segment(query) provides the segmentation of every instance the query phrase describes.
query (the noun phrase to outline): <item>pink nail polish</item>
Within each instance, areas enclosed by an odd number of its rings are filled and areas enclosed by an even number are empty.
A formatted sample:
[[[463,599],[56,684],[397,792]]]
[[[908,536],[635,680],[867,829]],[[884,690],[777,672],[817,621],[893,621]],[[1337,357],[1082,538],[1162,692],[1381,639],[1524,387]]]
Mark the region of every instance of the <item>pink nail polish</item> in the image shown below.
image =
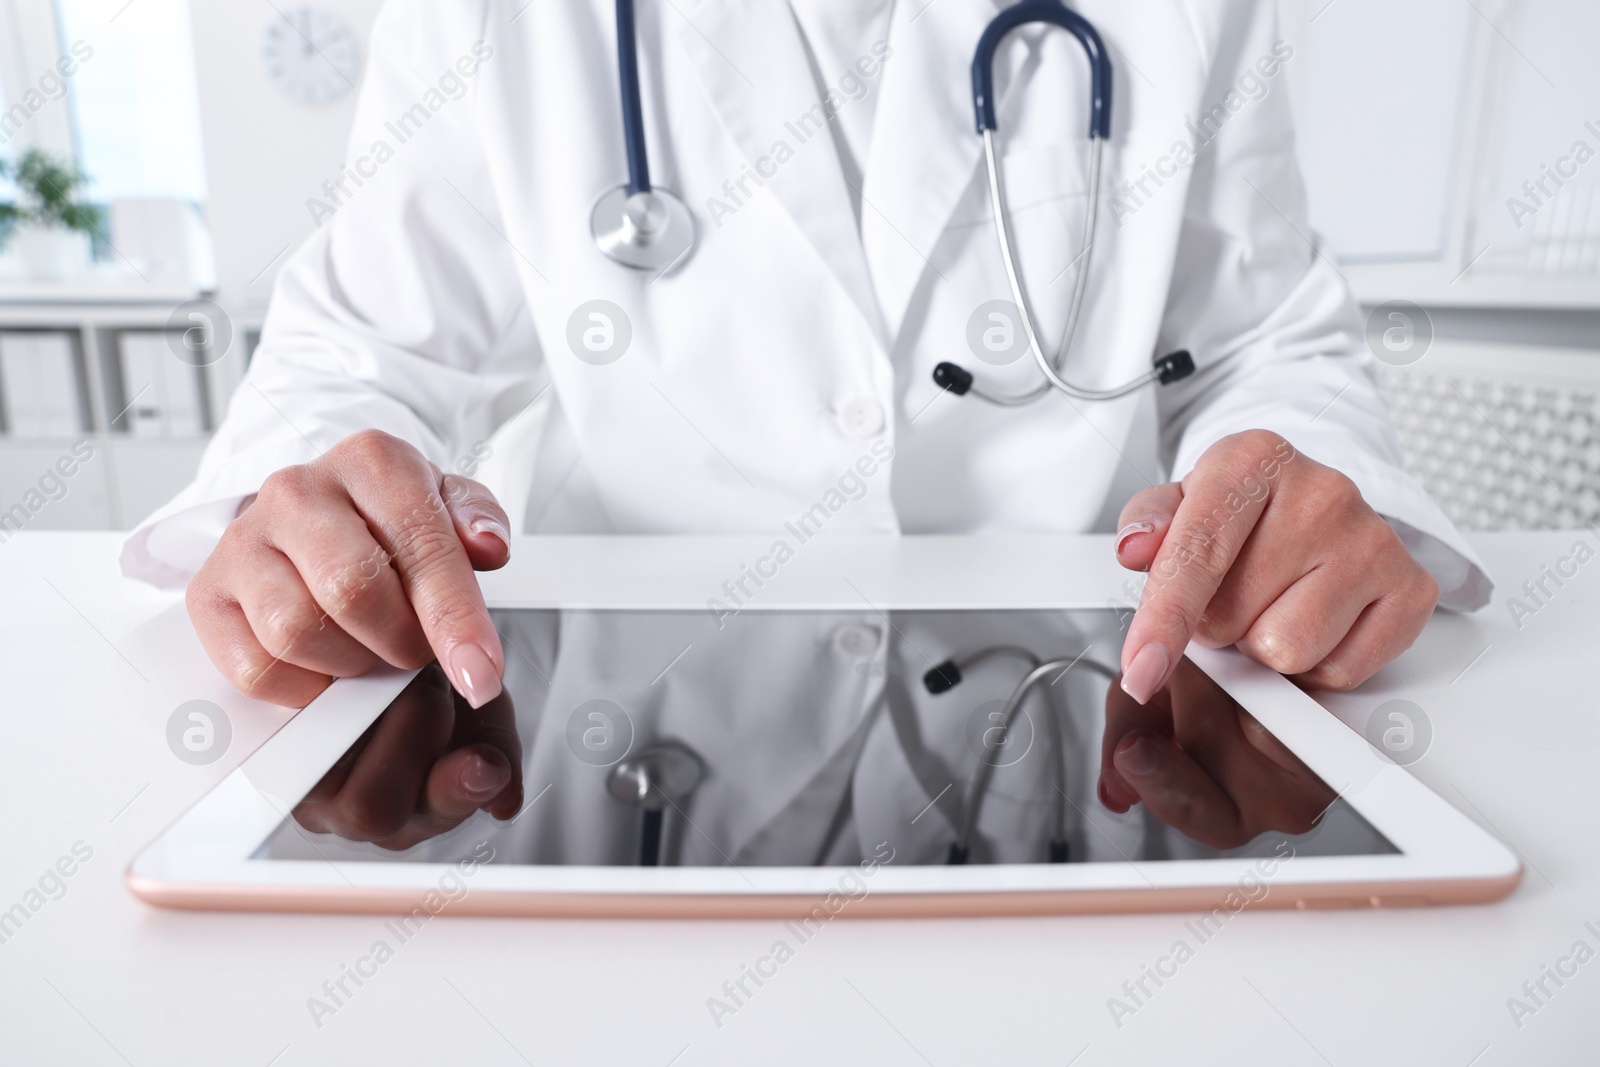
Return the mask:
[[[1153,533],[1155,528],[1152,523],[1142,520],[1127,524],[1116,533],[1115,553],[1120,555],[1127,540],[1135,535]]]
[[[509,550],[509,540],[510,534],[506,525],[495,519],[486,517],[477,519],[470,524],[469,529],[473,534],[489,534],[499,539]]]
[[[1146,704],[1159,689],[1166,678],[1171,662],[1166,649],[1157,643],[1151,642],[1140,649],[1129,664],[1124,673],[1121,684],[1124,691],[1141,705]]]
[[[486,652],[479,645],[469,642],[464,642],[451,649],[445,666],[457,690],[473,708],[479,708],[500,694],[502,687],[499,672]]]
[[[1154,773],[1159,767],[1158,755],[1152,743],[1146,739],[1136,737],[1133,741],[1118,749],[1115,755],[1118,768],[1137,777],[1145,777]]]
[[[499,789],[506,776],[504,768],[488,761],[480,755],[474,754],[468,761],[461,774],[461,783],[469,794],[475,795],[487,794]]]

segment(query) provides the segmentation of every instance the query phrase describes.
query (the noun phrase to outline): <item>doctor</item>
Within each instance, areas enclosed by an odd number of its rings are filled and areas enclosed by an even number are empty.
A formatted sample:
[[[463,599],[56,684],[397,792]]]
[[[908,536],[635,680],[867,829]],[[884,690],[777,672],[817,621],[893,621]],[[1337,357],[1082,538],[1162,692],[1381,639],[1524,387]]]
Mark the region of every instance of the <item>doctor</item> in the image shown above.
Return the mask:
[[[1111,387],[1147,371],[1154,356],[1184,347],[1198,367],[1186,380],[1114,401],[1078,402],[1053,393],[1026,407],[999,407],[939,389],[930,375],[940,361],[963,363],[996,392],[1023,393],[1040,383],[1038,366],[989,340],[1011,324],[969,86],[969,64],[997,0],[639,0],[637,17],[644,125],[654,179],[688,203],[699,237],[692,254],[662,271],[632,271],[599,254],[589,227],[595,202],[625,176],[612,0],[391,1],[378,20],[347,163],[307,204],[318,227],[283,270],[254,360],[191,486],[134,532],[122,554],[125,573],[187,589],[190,614],[213,661],[247,694],[303,706],[334,677],[435,658],[473,706],[499,694],[506,659],[472,574],[507,562],[510,532],[783,534],[789,523],[831,534],[1089,531],[1136,484],[1115,525],[1120,563],[1150,576],[1122,655],[1123,687],[1142,703],[1163,685],[1189,639],[1231,645],[1310,686],[1352,687],[1409,646],[1436,605],[1479,607],[1492,587],[1469,547],[1401,467],[1347,286],[1309,233],[1283,72],[1294,56],[1265,0],[1179,0],[1156,11],[1105,0],[1077,4],[1109,45],[1116,105],[1105,155],[1099,233],[1065,375],[1082,386]],[[1082,50],[1061,30],[1036,25],[1008,35],[995,57],[996,95],[1010,223],[1045,347],[1058,348],[1083,260],[1088,78]],[[1136,458],[1141,396],[1153,396],[1162,473]],[[497,448],[505,505],[467,473]],[[514,411],[515,444],[473,429]]]

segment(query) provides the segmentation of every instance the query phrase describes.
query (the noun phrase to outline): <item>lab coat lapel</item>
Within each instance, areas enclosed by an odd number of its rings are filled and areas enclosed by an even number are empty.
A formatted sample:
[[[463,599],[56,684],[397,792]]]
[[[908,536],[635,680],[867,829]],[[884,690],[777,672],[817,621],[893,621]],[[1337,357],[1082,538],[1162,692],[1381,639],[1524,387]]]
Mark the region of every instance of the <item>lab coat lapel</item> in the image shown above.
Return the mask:
[[[902,1],[896,4],[890,36],[892,54],[885,65],[865,179],[862,237],[879,301],[891,336],[897,333],[917,285],[929,267],[929,258],[955,207],[975,175],[983,151],[976,129],[970,83],[971,60],[981,33],[1003,5],[991,0],[940,0],[927,5]],[[1002,47],[996,70],[998,105],[1002,108],[1018,77],[1027,49]]]
[[[686,11],[682,40],[721,123],[753,171],[762,174],[765,188],[795,220],[882,344],[887,335],[873,291],[849,193],[829,129],[803,126],[799,122],[820,100],[801,34],[786,0],[703,0]],[[740,225],[736,215],[721,222],[726,226]],[[726,191],[718,190],[712,196],[726,200]]]

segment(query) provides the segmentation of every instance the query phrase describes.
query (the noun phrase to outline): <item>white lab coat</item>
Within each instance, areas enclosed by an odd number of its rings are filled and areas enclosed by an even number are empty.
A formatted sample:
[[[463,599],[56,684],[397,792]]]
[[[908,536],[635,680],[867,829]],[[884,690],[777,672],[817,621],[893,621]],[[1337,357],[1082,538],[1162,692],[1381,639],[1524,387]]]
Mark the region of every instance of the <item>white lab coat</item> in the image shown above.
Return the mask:
[[[596,251],[588,227],[593,202],[625,177],[610,0],[391,1],[375,26],[343,193],[319,196],[324,221],[284,268],[254,361],[191,486],[132,533],[122,557],[126,574],[179,585],[200,565],[239,501],[279,467],[310,460],[356,429],[375,426],[413,442],[444,469],[470,470],[485,449],[473,420],[534,395],[514,498],[526,532],[775,533],[808,512],[830,533],[1085,532],[1105,513],[1113,484],[1146,485],[1186,473],[1211,442],[1241,429],[1268,428],[1349,475],[1439,579],[1449,606],[1479,607],[1492,586],[1459,533],[1400,466],[1349,291],[1328,258],[1309,244],[1284,74],[1260,75],[1277,42],[1272,4],[1258,0],[1184,0],[1158,12],[1105,0],[1077,4],[1109,43],[1115,72],[1115,111],[1098,248],[1068,376],[1088,386],[1114,385],[1146,370],[1153,356],[1184,346],[1196,355],[1197,373],[1156,395],[1163,470],[1127,468],[1139,399],[1076,405],[1056,396],[1017,410],[941,394],[929,376],[938,361],[961,361],[997,387],[1021,390],[1038,380],[1028,358],[997,368],[973,359],[965,338],[978,305],[1009,296],[988,210],[967,73],[976,39],[1001,6],[990,0],[895,5],[877,92],[859,230],[830,136],[799,140],[794,124],[819,98],[800,33],[784,0],[705,0],[639,5],[640,60],[653,179],[680,194],[696,213],[700,243],[685,265],[661,278],[619,267]],[[1087,78],[1081,52],[1066,34],[1036,27],[1012,35],[997,59],[1002,137],[1020,257],[1049,346],[1060,338],[1081,244],[1086,175]],[[623,308],[632,330],[627,352],[606,366],[577,358],[567,339],[575,310],[598,298]],[[1188,166],[1165,164],[1194,121],[1220,108],[1228,116]]]

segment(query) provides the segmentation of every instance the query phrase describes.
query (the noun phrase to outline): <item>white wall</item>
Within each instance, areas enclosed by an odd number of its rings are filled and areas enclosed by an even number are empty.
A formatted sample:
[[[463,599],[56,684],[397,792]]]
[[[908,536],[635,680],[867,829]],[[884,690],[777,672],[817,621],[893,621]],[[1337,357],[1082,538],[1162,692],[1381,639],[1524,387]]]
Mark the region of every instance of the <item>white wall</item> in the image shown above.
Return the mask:
[[[1600,274],[1593,251],[1600,236],[1600,181],[1594,165],[1566,175],[1558,196],[1537,211],[1531,224],[1508,215],[1508,200],[1582,139],[1593,152],[1600,68],[1591,61],[1590,46],[1600,31],[1600,8],[1591,0],[1404,0],[1277,0],[1284,34],[1297,50],[1286,70],[1312,219],[1364,303],[1413,300],[1470,332],[1516,320],[1512,333],[1530,343],[1567,344],[1586,328],[1593,347],[1600,314]],[[1552,334],[1544,328],[1558,319],[1567,324]]]
[[[352,91],[330,105],[311,107],[290,101],[269,81],[262,55],[263,32],[288,6],[221,0],[190,0],[209,191],[207,214],[216,249],[219,302],[237,316],[253,317],[265,308],[276,274],[289,253],[314,227],[304,203],[340,168],[357,95]],[[318,7],[341,16],[365,41],[382,0],[319,0]]]

